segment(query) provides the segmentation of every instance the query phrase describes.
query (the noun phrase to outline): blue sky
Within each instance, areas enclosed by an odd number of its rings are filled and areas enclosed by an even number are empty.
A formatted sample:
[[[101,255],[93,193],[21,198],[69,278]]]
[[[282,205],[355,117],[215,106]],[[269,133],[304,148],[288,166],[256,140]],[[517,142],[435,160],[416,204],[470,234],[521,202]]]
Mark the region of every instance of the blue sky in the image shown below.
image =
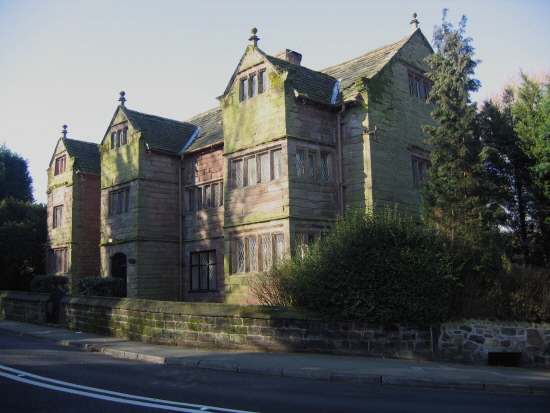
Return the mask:
[[[442,8],[449,8],[448,21],[456,25],[464,13],[468,18],[466,34],[472,37],[477,59],[482,60],[474,76],[482,82],[482,90],[472,96],[478,102],[498,91],[517,76],[520,68],[529,73],[550,71],[550,0],[492,0],[462,1],[422,0],[417,1],[321,0],[178,0],[0,0],[0,141],[28,160],[37,202],[46,202],[46,170],[63,125],[68,124],[68,138],[100,143],[118,104],[119,92],[125,90],[129,109],[178,120],[184,120],[215,107],[247,45],[251,27],[258,27],[259,47],[270,55],[286,48],[302,53],[304,66],[318,70],[352,59],[380,46],[395,42],[410,32],[411,12],[417,12],[423,34],[431,41],[434,26],[440,24]]]

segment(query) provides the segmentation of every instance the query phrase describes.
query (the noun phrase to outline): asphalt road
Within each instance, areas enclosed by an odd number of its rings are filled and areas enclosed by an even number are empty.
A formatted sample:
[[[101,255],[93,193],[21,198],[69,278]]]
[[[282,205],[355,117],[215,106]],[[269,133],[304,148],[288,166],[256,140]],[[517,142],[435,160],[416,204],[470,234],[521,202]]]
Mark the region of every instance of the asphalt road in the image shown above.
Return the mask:
[[[212,370],[190,369],[166,365],[151,364],[139,361],[112,357],[104,354],[90,353],[74,348],[0,331],[0,412],[69,412],[88,413],[172,411],[197,412],[227,412],[236,411],[269,413],[292,412],[461,412],[549,412],[550,396],[524,395],[362,386],[279,377],[241,374]]]

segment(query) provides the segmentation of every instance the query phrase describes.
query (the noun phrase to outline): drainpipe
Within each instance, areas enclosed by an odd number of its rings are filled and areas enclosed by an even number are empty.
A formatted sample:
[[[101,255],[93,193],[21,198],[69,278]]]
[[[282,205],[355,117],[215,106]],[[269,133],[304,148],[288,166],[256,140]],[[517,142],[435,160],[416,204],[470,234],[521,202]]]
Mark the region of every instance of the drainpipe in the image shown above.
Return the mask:
[[[341,117],[345,109],[345,103],[344,103],[341,110],[337,116],[337,139],[338,161],[339,188],[340,208],[340,215],[344,217],[344,190],[342,158],[343,156],[341,139],[342,141],[341,132]]]
[[[183,301],[183,292],[184,288],[183,277],[183,221],[182,188],[182,171],[184,163],[184,155],[182,154],[179,162],[178,175],[178,184],[179,206],[179,301]]]

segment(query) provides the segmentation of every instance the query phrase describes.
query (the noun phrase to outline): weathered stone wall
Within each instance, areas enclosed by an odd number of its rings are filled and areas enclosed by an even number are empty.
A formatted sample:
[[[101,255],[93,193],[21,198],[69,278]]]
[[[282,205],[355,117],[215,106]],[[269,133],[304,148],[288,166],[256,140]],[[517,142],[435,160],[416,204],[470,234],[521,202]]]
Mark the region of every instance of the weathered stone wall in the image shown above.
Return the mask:
[[[418,191],[414,186],[411,162],[411,155],[414,150],[420,150],[429,153],[429,147],[424,141],[427,136],[422,131],[422,125],[433,124],[430,114],[436,106],[426,103],[424,97],[418,97],[409,92],[409,81],[408,74],[411,70],[419,76],[430,70],[424,59],[431,51],[429,47],[420,36],[413,36],[407,45],[397,54],[395,63],[379,76],[372,88],[369,109],[369,128],[378,127],[377,139],[369,136],[369,146],[371,162],[372,202],[376,204],[395,204],[405,213],[418,216],[420,208],[420,197]],[[381,93],[377,92],[375,86],[386,86]]]
[[[550,328],[526,323],[513,325],[509,323],[485,322],[443,323],[440,329],[402,323],[383,325],[355,322],[324,321],[315,314],[296,309],[260,306],[245,306],[225,304],[159,301],[67,295],[61,301],[61,325],[66,328],[135,340],[155,344],[202,348],[236,349],[258,351],[312,352],[398,358],[405,359],[486,364],[490,353],[521,353],[521,367],[550,368]],[[0,291],[0,318],[35,324],[45,324],[49,294],[27,293]]]
[[[50,297],[50,294],[0,291],[0,318],[10,320],[32,324],[45,325],[46,321],[47,308]]]
[[[172,303],[155,301],[66,296],[62,301],[62,323],[64,327],[150,343],[199,348],[218,348],[260,351],[316,352],[426,360],[432,360],[431,328],[397,324],[384,326],[358,322],[328,322],[317,319],[315,315],[289,309],[254,306],[245,307],[225,304]]]
[[[439,340],[442,358],[447,359],[466,362],[488,363],[489,353],[521,353],[521,364],[524,366],[543,365],[550,368],[550,327],[538,327],[527,324],[501,325],[483,322],[462,324],[458,323],[449,323],[442,325],[442,333]]]
[[[78,175],[73,186],[73,198],[72,202],[73,218],[73,223],[71,241],[71,261],[72,265],[71,269],[70,286],[72,292],[76,292],[76,283],[81,278],[100,275],[100,253],[99,249],[100,239],[100,175],[82,174]]]

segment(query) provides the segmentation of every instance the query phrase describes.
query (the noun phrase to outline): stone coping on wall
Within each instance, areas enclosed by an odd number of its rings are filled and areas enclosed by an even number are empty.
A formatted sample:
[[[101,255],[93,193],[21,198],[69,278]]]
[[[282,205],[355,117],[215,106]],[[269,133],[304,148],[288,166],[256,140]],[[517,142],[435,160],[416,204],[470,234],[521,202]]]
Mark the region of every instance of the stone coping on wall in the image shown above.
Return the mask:
[[[222,317],[234,317],[266,319],[306,320],[317,321],[323,320],[319,315],[310,311],[295,308],[277,307],[256,305],[244,306],[232,304],[179,302],[124,298],[101,297],[89,296],[66,295],[61,301],[61,303],[94,307],[120,309],[136,311],[143,311],[157,313],[191,315],[199,316]]]
[[[24,301],[37,302],[47,302],[50,298],[50,293],[21,292],[15,291],[6,291],[0,290],[0,299],[11,299]]]

